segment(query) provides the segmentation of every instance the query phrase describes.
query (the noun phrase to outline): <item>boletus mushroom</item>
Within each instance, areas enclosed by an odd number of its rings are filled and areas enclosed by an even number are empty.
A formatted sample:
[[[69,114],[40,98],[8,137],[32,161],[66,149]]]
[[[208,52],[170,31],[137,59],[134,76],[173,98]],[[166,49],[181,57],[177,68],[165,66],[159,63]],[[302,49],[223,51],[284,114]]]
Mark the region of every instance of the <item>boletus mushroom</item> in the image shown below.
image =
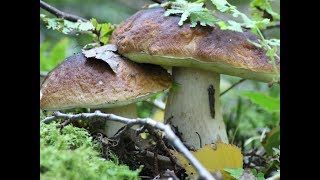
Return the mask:
[[[220,74],[230,75],[265,82],[271,82],[275,76],[274,70],[267,57],[263,49],[257,47],[249,41],[257,42],[257,37],[245,29],[243,33],[227,30],[222,30],[217,27],[205,27],[199,26],[192,28],[189,23],[185,23],[182,27],[178,25],[180,18],[179,16],[164,16],[164,8],[157,7],[139,11],[120,25],[113,33],[110,42],[116,45],[119,53],[133,61],[141,63],[149,63],[172,67],[172,74],[175,82],[179,84],[178,90],[170,90],[165,113],[165,121],[174,127],[182,138],[186,145],[197,149],[206,144],[214,143],[220,141],[228,144],[228,139],[221,111],[219,96],[220,90],[219,86],[220,82]],[[277,67],[279,70],[280,64],[277,59]]]
[[[111,58],[117,58],[118,66],[117,74],[113,72],[108,64],[101,60],[93,58],[86,58],[81,52],[68,58],[48,74],[41,85],[40,96],[40,107],[45,110],[60,110],[76,108],[87,108],[100,109],[105,112],[131,118],[137,118],[135,102],[144,100],[157,93],[167,90],[172,85],[172,79],[169,73],[164,69],[157,65],[145,64],[139,64],[128,60],[120,56],[116,56]],[[117,122],[108,121],[106,125],[106,136],[111,137],[124,125]]]

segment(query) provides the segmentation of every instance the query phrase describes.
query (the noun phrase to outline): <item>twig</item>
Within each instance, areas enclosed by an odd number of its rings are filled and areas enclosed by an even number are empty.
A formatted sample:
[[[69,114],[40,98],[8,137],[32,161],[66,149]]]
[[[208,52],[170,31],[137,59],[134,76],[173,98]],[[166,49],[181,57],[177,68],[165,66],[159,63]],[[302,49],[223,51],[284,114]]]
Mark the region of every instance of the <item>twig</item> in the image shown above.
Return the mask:
[[[62,18],[73,22],[78,22],[76,21],[80,20],[84,22],[87,22],[88,20],[78,16],[71,14],[70,14],[63,12],[56,8],[50,5],[45,2],[40,0],[40,7],[45,10],[58,17],[58,18]]]
[[[146,102],[162,110],[165,110],[165,103],[161,101],[156,99],[157,100],[152,101],[148,99],[147,101],[146,99]]]
[[[155,174],[159,174],[159,164],[157,156],[158,158],[158,148],[155,149],[153,160],[154,158],[154,170]],[[156,146],[157,148],[157,145]]]
[[[220,92],[220,97],[236,86],[241,83],[245,81],[247,79],[242,79],[232,85],[227,89],[221,93]]]
[[[59,112],[55,112],[54,111],[53,116],[45,118],[42,122],[47,123],[49,123],[57,119],[89,120],[96,119],[107,120],[124,123],[124,124],[128,124],[128,126],[137,125],[147,125],[156,129],[158,129],[164,132],[165,134],[166,139],[167,137],[169,143],[179,151],[193,166],[197,171],[199,174],[200,178],[210,180],[215,180],[215,179],[203,166],[192,154],[184,145],[172,130],[168,124],[164,124],[153,120],[149,118],[141,119],[140,118],[134,119],[127,118],[119,116],[112,114],[108,114],[102,113],[99,111],[97,111],[93,113],[70,114],[66,114]]]
[[[162,162],[171,163],[170,158],[166,156],[160,155],[158,153],[157,158],[160,162]],[[143,151],[145,152],[141,153],[142,155],[147,157],[152,158],[155,156],[155,153],[154,153],[150,151]]]
[[[158,133],[154,131],[155,130],[149,127],[147,127],[148,132],[153,136],[154,136],[157,141],[159,142],[158,146],[160,146],[160,148],[164,150],[168,155],[170,159],[170,160],[174,165],[178,164],[176,160],[173,156],[168,148],[164,142],[161,137]]]
[[[127,126],[123,126],[125,127],[121,127],[112,138],[113,139],[118,139],[130,128]]]
[[[267,26],[266,29],[280,28],[280,22],[276,22],[273,26]]]
[[[163,1],[164,0],[150,0],[153,2],[161,4]]]

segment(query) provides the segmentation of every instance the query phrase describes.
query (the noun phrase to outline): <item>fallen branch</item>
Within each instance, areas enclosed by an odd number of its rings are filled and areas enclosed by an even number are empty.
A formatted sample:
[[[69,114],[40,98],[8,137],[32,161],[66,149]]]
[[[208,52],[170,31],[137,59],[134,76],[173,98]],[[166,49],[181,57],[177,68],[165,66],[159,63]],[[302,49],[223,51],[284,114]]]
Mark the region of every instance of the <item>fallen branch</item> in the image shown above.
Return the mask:
[[[91,120],[95,119],[115,121],[116,122],[120,122],[126,124],[130,127],[134,125],[144,125],[158,129],[164,132],[167,139],[169,143],[181,153],[192,165],[196,169],[199,174],[200,178],[210,180],[216,180],[202,165],[192,154],[184,145],[171,129],[169,125],[158,122],[153,120],[149,118],[141,119],[140,118],[134,119],[127,118],[119,116],[112,114],[107,114],[96,111],[93,113],[69,114],[58,112],[53,112],[53,116],[45,118],[42,122],[49,123],[57,119],[70,119],[71,121],[82,120]]]
[[[40,0],[40,7],[45,10],[49,12],[59,18],[65,19],[73,22],[78,22],[76,21],[80,20],[84,22],[90,21],[88,20],[83,18],[75,15],[66,13],[50,5],[45,2]]]

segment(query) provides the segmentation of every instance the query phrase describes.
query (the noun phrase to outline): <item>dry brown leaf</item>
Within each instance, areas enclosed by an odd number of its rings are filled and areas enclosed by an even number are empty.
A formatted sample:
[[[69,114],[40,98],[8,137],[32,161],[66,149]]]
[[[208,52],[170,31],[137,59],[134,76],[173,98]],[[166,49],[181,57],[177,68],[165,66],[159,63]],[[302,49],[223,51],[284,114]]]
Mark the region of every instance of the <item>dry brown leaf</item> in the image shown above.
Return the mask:
[[[118,57],[119,57],[119,55],[115,53],[113,53],[117,51],[117,47],[115,45],[111,44],[108,44],[100,47],[96,47],[88,50],[84,50],[83,48],[82,53],[88,58],[92,57],[105,61],[110,66],[113,71],[113,72],[117,73],[118,63],[119,65],[120,58],[115,58]]]

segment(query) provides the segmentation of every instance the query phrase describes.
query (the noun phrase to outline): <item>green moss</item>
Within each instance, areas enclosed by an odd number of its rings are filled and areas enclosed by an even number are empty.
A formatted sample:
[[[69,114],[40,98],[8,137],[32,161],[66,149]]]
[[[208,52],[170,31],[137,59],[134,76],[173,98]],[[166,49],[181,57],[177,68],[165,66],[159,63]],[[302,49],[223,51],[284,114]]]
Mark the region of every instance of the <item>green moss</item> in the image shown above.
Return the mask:
[[[138,169],[134,171],[130,170],[128,166],[117,164],[117,161],[107,161],[99,157],[101,147],[97,142],[93,141],[88,132],[84,129],[71,126],[70,125],[65,127],[61,130],[56,128],[56,123],[47,124],[41,123],[40,128],[40,176],[42,180],[54,180],[58,179],[65,180],[79,180],[112,179],[139,179],[138,173],[142,170]]]

